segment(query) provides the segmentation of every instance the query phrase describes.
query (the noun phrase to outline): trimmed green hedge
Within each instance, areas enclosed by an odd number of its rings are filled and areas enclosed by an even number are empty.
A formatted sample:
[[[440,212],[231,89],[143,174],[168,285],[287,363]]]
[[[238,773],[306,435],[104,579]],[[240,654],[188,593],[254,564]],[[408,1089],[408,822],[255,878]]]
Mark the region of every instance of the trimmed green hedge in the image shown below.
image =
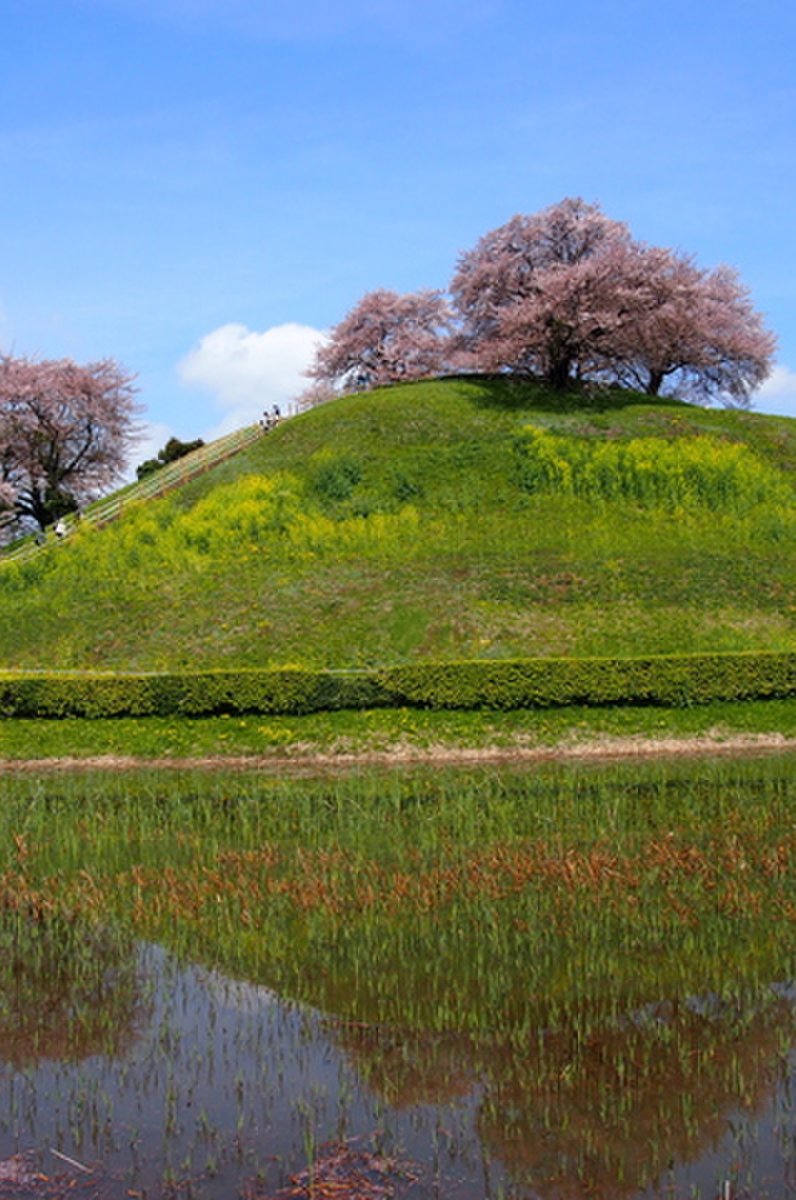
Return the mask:
[[[643,658],[542,659],[423,664],[392,668],[380,676],[405,705],[441,708],[478,708],[509,709],[577,705],[643,704],[678,705],[701,704],[716,700],[758,699],[796,695],[796,654],[754,653],[750,652],[701,655],[672,655]]]
[[[170,715],[198,716],[225,713],[302,713],[339,708],[367,708],[380,704],[380,691],[367,675],[336,676],[330,672],[285,669],[277,670],[224,670],[195,672],[141,673],[0,673],[0,716],[51,717],[94,717]]]
[[[647,704],[688,705],[720,700],[778,698],[796,695],[796,653],[727,653],[623,659],[547,659],[426,663],[360,671],[284,669],[220,670],[157,673],[9,672],[0,674],[0,717],[200,716],[227,713],[299,714],[322,710],[397,707],[518,709],[573,705]]]

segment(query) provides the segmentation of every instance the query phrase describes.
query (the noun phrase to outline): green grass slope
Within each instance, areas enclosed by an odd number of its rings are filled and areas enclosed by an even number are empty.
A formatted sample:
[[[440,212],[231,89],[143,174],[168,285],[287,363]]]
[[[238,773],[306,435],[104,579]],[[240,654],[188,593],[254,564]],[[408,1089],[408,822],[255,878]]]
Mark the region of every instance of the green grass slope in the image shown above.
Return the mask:
[[[559,397],[532,383],[469,379],[412,384],[344,398],[293,418],[240,454],[166,497],[141,504],[104,529],[84,529],[26,564],[0,564],[0,665],[7,667],[134,667],[266,665],[354,666],[427,659],[553,655],[575,656],[746,649],[796,649],[796,420],[649,400],[629,392]]]

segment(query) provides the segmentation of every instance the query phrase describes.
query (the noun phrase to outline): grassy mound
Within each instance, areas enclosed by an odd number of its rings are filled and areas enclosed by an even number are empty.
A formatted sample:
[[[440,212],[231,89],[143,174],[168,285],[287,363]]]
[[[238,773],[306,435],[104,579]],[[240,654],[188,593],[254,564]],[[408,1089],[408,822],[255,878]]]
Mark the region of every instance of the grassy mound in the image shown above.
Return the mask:
[[[0,564],[0,662],[4,667],[357,666],[431,659],[638,654],[756,649],[796,650],[796,488],[796,421],[650,400],[628,392],[557,396],[532,383],[469,379],[407,385],[342,399],[286,422],[253,446],[167,497],[141,504],[104,530],[86,529],[26,564]]]

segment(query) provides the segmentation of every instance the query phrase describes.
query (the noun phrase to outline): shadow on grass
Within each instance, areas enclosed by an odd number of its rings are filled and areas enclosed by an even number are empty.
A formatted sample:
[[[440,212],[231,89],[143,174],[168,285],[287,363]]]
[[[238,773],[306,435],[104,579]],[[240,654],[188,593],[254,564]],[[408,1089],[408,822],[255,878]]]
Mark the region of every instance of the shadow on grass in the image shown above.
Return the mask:
[[[467,385],[475,405],[483,408],[571,413],[582,411],[602,412],[621,409],[642,404],[686,408],[694,407],[685,402],[671,397],[654,397],[635,391],[613,387],[603,387],[571,381],[566,392],[560,392],[539,381],[496,374],[475,375],[464,374],[444,377],[449,380]]]

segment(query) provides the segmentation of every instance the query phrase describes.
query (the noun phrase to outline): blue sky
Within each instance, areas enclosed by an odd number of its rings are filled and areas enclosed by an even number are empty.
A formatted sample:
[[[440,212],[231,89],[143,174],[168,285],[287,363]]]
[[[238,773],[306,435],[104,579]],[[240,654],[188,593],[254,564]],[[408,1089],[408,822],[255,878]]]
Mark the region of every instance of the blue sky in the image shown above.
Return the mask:
[[[545,5],[526,0],[262,0],[0,0],[0,347],[11,352],[89,360],[112,355],[137,374],[153,441],[210,434],[251,419],[265,403],[282,402],[302,384],[300,373],[318,336],[372,288],[446,287],[459,254],[516,212],[532,213],[571,194],[596,202],[643,240],[693,253],[704,267],[726,262],[737,268],[779,340],[778,366],[756,407],[796,416],[795,9],[781,0],[668,0]]]

